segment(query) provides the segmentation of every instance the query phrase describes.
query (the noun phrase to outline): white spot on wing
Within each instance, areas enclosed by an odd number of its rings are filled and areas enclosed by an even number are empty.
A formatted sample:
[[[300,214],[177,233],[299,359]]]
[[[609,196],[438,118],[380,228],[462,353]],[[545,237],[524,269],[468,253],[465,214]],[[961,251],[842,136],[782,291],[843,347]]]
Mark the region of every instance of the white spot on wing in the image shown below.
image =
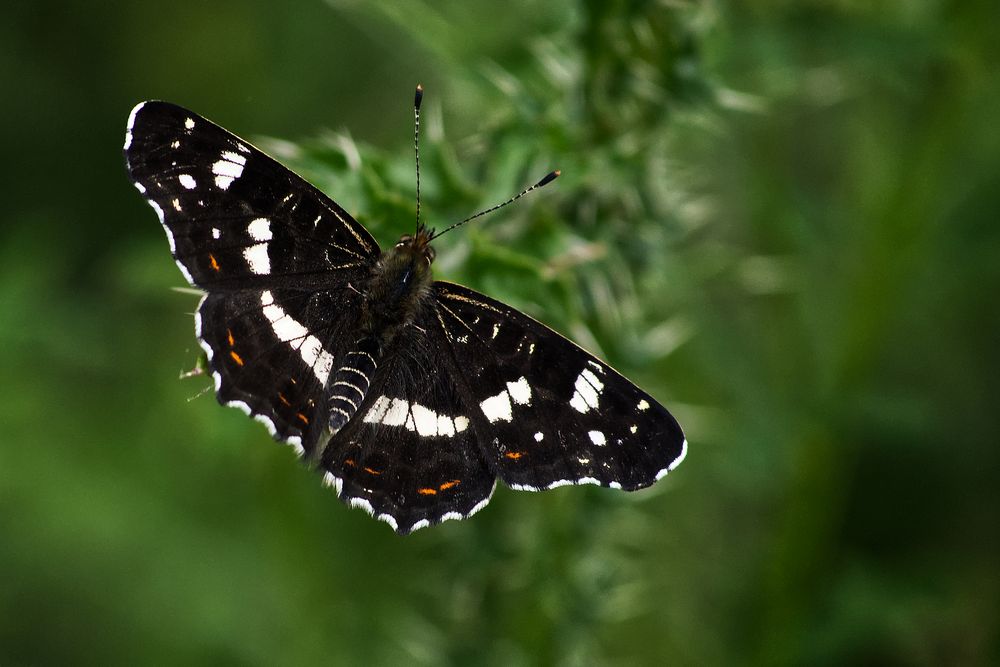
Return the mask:
[[[682,443],[682,447],[680,455],[669,464],[668,467],[658,472],[655,479],[659,480],[678,467],[680,464],[686,457],[688,449],[688,444],[686,438]]]
[[[540,490],[540,488],[525,484],[519,484],[513,483],[508,485],[510,489],[517,491],[529,491],[536,492]]]
[[[190,190],[196,188],[196,181],[191,175],[187,174],[179,174],[178,179],[179,183],[185,188]]]
[[[440,436],[451,436],[468,428],[468,420],[465,416],[452,417],[438,413],[424,406],[410,403],[403,399],[380,396],[373,404],[363,419],[364,422],[389,426],[402,426],[409,430],[414,431],[423,437]]]
[[[281,307],[274,303],[273,296],[269,289],[261,292],[261,301],[264,314],[271,324],[273,332],[281,341],[290,343],[292,348],[298,350],[304,362],[311,367],[317,379],[322,386],[326,384],[334,360],[332,356],[322,348],[320,341],[314,336],[310,335],[304,326],[286,313]]]
[[[589,431],[588,435],[594,445],[600,446],[604,446],[606,443],[606,439],[604,433],[600,431]]]
[[[488,398],[481,402],[480,406],[485,415],[490,422],[494,423],[501,420],[508,421],[512,421],[512,408],[508,391],[505,389],[498,394]]]
[[[213,164],[212,171],[216,175],[215,182],[218,187],[222,189],[227,189],[235,179],[241,177],[246,160],[243,155],[230,151],[224,151],[221,156],[221,159]]]
[[[597,409],[599,404],[599,394],[603,389],[604,385],[589,368],[583,368],[575,382],[575,391],[573,396],[570,401],[570,405],[579,412],[585,413],[592,409]]]
[[[174,198],[171,203],[172,203],[173,208],[177,211],[181,213],[182,209],[180,202],[178,198]]]
[[[176,265],[189,284],[195,285],[195,281],[186,267],[179,260],[175,260]]]
[[[688,444],[686,438],[682,444],[682,449],[680,455],[668,466],[668,471],[674,470],[686,457],[688,449]]]
[[[637,406],[638,410],[643,411],[647,410],[650,406],[650,405],[645,399],[641,399]]]
[[[508,382],[507,386],[510,396],[516,404],[522,405],[526,405],[530,404],[531,394],[531,389],[525,377],[521,376],[515,383]]]
[[[192,130],[195,126],[195,122],[193,118],[187,117],[185,120],[185,128],[188,130]]]
[[[599,393],[603,389],[604,385],[590,369],[585,369],[580,373],[580,378],[585,380]]]
[[[539,431],[534,434],[534,439],[536,442],[540,442],[544,439],[544,435],[543,433]]]
[[[213,227],[211,231],[213,240],[214,239],[219,239],[221,235],[221,233],[219,229]]]
[[[320,341],[314,336],[311,335],[306,337],[299,349],[300,354],[304,362],[313,369],[317,376],[324,384],[328,375],[333,362],[332,357],[324,350]],[[324,366],[322,375],[317,368],[317,365],[322,358]]]
[[[488,398],[481,402],[480,407],[491,423],[499,421],[512,421],[513,417],[511,399],[517,405],[529,405],[531,398],[531,389],[525,377],[521,377],[515,382],[508,382],[505,389],[496,395]]]
[[[268,252],[268,245],[265,243],[258,243],[245,249],[243,253],[244,258],[247,262],[251,271],[259,275],[268,275],[270,272],[270,264]]]
[[[449,437],[455,435],[456,429],[455,420],[450,417],[443,415],[436,415],[437,425],[437,434],[443,436],[447,436]]]
[[[142,109],[146,102],[138,103],[131,111],[127,123],[126,135],[125,139],[124,148],[126,150],[130,147],[132,140],[132,131],[138,112]]]
[[[413,404],[411,410],[412,416],[416,431],[422,437],[432,436],[438,434],[438,414],[427,408],[417,404]]]
[[[270,226],[270,221],[266,218],[257,218],[250,222],[246,230],[254,240],[260,242],[270,241],[273,238]]]
[[[391,401],[387,410],[380,421],[383,425],[401,426],[405,424],[409,415],[409,403],[403,399],[396,398]]]
[[[154,210],[158,217],[159,221],[163,224],[165,223],[164,213],[162,209],[158,204],[158,203],[152,200],[147,201]],[[171,244],[171,248],[173,251],[173,240],[168,228],[168,235],[170,236]]]
[[[374,516],[374,510],[371,504],[367,499],[355,497],[351,497],[349,501],[350,506],[362,509],[368,513],[369,515]]]

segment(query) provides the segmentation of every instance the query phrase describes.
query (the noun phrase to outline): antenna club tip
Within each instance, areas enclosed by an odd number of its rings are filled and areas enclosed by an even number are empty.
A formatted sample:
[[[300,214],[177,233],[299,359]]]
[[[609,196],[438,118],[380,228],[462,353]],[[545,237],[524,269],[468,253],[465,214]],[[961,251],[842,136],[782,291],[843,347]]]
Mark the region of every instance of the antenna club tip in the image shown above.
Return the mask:
[[[561,170],[554,170],[545,176],[538,182],[536,187],[541,187],[546,185],[554,180],[561,175]]]
[[[414,107],[419,109],[421,104],[423,93],[423,89],[422,85],[418,84],[415,89],[414,102]]]

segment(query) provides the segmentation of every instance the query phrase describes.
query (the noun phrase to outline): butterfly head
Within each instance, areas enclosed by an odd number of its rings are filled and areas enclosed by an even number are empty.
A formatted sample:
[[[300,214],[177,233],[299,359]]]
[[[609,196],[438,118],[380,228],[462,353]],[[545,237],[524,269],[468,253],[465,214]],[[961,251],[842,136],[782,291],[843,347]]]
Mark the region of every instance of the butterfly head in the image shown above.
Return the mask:
[[[434,236],[434,229],[428,230],[424,225],[420,225],[414,235],[407,234],[402,236],[395,246],[396,251],[402,253],[409,255],[415,260],[419,259],[423,261],[426,267],[430,267],[436,257],[436,253],[430,243]]]

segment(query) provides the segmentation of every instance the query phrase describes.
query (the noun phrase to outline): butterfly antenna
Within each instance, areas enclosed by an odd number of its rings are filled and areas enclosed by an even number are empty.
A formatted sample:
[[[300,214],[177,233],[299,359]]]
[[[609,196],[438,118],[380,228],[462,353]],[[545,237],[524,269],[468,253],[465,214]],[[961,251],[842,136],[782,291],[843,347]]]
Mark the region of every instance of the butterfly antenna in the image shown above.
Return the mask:
[[[423,92],[423,87],[419,83],[416,87],[414,98],[414,142],[415,160],[416,182],[416,234],[420,228],[420,180],[419,157],[419,138],[420,116],[420,109]]]
[[[554,170],[546,175],[536,183],[525,189],[508,199],[496,205],[470,216],[465,219],[450,226],[439,233],[435,233],[432,237],[432,240],[437,238],[449,231],[475,219],[497,210],[507,205],[512,203],[525,195],[548,184],[557,178],[562,173],[558,170]]]

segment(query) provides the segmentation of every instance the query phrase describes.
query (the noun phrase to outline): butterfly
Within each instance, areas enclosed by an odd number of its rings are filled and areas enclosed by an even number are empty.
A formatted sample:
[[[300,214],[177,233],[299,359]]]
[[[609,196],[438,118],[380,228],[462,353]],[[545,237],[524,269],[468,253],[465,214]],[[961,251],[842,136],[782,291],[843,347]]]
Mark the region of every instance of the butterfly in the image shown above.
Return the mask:
[[[128,117],[124,153],[130,179],[159,217],[178,267],[188,283],[204,292],[195,315],[195,332],[207,357],[219,403],[238,408],[266,425],[274,438],[290,444],[349,505],[361,508],[402,534],[447,520],[467,518],[488,504],[499,478],[511,489],[535,491],[573,484],[593,484],[631,491],[649,486],[683,461],[688,445],[679,424],[665,408],[611,367],[536,320],[480,292],[432,278],[434,232],[421,225],[384,251],[362,225],[322,192],[244,140],[189,110],[166,102],[150,101],[138,104]],[[521,194],[552,181],[555,171]],[[417,128],[422,91],[414,98]]]

